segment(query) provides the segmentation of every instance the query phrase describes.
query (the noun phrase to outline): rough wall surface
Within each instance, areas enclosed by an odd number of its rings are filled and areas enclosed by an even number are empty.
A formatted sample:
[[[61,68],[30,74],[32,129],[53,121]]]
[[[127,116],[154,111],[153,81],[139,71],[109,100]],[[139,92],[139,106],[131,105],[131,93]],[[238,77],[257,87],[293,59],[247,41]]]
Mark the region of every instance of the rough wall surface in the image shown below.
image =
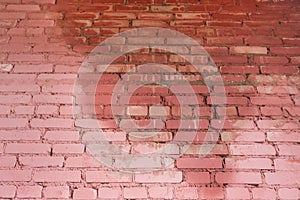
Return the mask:
[[[5,199],[300,199],[300,146],[300,93],[300,1],[209,0],[0,0],[0,198]],[[179,121],[183,116],[187,128],[198,118],[197,137],[188,148],[183,138],[168,151],[160,153],[175,161],[170,166],[164,166],[164,161],[160,160],[145,173],[127,173],[101,165],[88,151],[82,141],[82,128],[91,128],[82,121],[74,119],[73,111],[84,115],[87,111],[78,106],[73,109],[73,92],[78,69],[89,52],[103,40],[123,31],[142,27],[161,27],[176,30],[189,36],[198,42],[208,51],[223,77],[227,99],[225,124],[212,151],[204,157],[198,157],[198,150],[203,144],[203,138],[209,126],[218,128],[218,120],[211,120],[211,116],[222,117],[221,104],[212,106],[210,95],[199,73],[177,56],[154,50],[144,49],[119,57],[108,70],[101,83],[97,108],[98,119],[108,138],[125,152],[142,155],[147,158],[147,153],[157,151],[175,137]],[[121,75],[130,70],[144,70],[137,65],[150,62],[166,64],[182,74],[191,83],[198,98],[198,105],[188,105],[189,94],[185,87],[177,88],[177,92],[186,97],[186,105],[179,105],[174,94],[168,88],[157,85],[139,88],[132,96],[128,107],[111,105],[111,90]],[[151,114],[165,127],[159,136],[140,138],[132,137],[117,127],[124,122],[119,119],[115,122],[111,109],[115,106],[117,115],[130,117],[140,123],[147,123]],[[116,168],[123,161],[116,158],[111,161]],[[217,94],[221,87],[216,84],[211,89]],[[139,37],[135,42],[142,44],[147,37]],[[116,50],[122,41],[116,41]],[[163,120],[160,115],[167,115]]]

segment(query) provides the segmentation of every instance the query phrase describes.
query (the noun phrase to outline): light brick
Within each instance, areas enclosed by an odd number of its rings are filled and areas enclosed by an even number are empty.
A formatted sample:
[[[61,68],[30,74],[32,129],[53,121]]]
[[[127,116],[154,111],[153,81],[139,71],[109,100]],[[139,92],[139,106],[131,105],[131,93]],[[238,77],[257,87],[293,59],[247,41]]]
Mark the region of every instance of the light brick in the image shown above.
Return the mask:
[[[81,180],[81,172],[79,171],[36,171],[35,173],[34,171],[33,180],[36,182],[72,182],[80,182]]]
[[[31,170],[0,170],[0,181],[7,182],[7,181],[12,182],[23,182],[30,181],[31,179]]]
[[[3,185],[5,186],[0,186],[0,198],[9,198],[13,199],[15,197],[16,193],[16,186],[10,186],[6,185],[8,186]]]
[[[96,199],[97,197],[97,190],[90,188],[78,188],[80,189],[75,189],[73,193],[73,199]]]
[[[300,192],[298,188],[279,188],[278,193],[279,198],[282,199],[299,199],[300,197]]]
[[[58,199],[62,199],[69,198],[70,194],[69,196],[70,191],[69,186],[49,186],[45,188],[44,187],[43,193],[44,197],[49,198]]]
[[[290,171],[292,172],[286,171],[278,171],[273,173],[269,172],[264,173],[265,177],[265,180],[267,184],[272,185],[296,185],[300,183],[300,171]]]
[[[272,199],[276,199],[276,191],[274,189],[264,188],[253,188],[252,190],[253,198],[256,199],[263,199],[267,200]]]
[[[100,183],[113,183],[132,182],[132,175],[125,172],[124,173],[120,172],[103,171],[98,170],[100,171],[87,171],[86,174],[86,181],[89,183],[93,182]]]
[[[198,194],[197,187],[179,187],[174,189],[175,197],[177,197],[179,199],[198,199]]]
[[[182,180],[182,172],[176,171],[155,171],[157,172],[146,173],[136,174],[135,177],[135,182],[140,183],[180,183]]]
[[[173,199],[173,192],[172,188],[168,187],[153,186],[148,189],[149,197],[152,198],[159,198],[163,197],[165,199]]]
[[[146,199],[148,196],[146,187],[132,187],[128,188],[124,188],[124,198],[133,199],[137,199],[141,198],[142,199]]]
[[[53,153],[58,154],[81,154],[83,153],[85,149],[85,145],[81,144],[55,144],[52,146],[53,152]]]
[[[0,167],[14,167],[16,164],[16,159],[17,161],[16,157],[12,156],[1,156],[0,159]]]
[[[64,158],[62,157],[58,157],[50,156],[52,157],[40,156],[20,156],[19,159],[20,164],[24,166],[37,167],[61,167],[63,166]]]
[[[242,184],[257,184],[262,183],[262,181],[261,174],[256,172],[218,172],[216,175],[216,181],[219,183],[225,183]]]
[[[240,54],[267,54],[268,52],[266,47],[250,46],[237,46],[235,47],[231,47],[230,49],[230,53],[235,54],[235,53]]]
[[[242,188],[235,187],[237,188],[230,187],[232,188],[226,188],[226,193],[227,199],[250,199],[250,193],[248,189],[246,188],[240,187]]]
[[[102,199],[120,199],[122,195],[122,191],[120,187],[102,187],[98,189],[98,197]]]
[[[41,198],[42,192],[42,186],[20,186],[19,188],[18,186],[17,193],[17,197],[22,198]]]
[[[19,144],[13,143],[9,143],[11,144],[7,144],[5,151],[7,153],[13,153],[20,154],[18,153],[25,154],[40,154],[44,153],[45,154],[50,152],[51,148],[50,144],[40,144],[34,143],[36,144],[25,144],[17,143]]]

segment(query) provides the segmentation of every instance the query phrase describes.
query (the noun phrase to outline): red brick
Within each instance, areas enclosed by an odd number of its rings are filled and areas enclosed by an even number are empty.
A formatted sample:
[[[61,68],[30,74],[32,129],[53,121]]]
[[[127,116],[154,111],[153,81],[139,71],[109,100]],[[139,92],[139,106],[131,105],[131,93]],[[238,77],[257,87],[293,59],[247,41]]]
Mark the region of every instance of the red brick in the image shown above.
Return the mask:
[[[62,157],[58,157],[50,156],[52,157],[40,156],[20,156],[19,159],[19,161],[22,166],[39,167],[61,167],[63,166],[64,158]]]
[[[132,132],[130,133],[129,134],[129,138],[127,138],[131,141],[136,141],[159,142],[167,142],[172,140],[172,133],[170,132],[156,132],[158,133],[152,132],[141,132],[143,133],[137,132]]]
[[[143,154],[148,154],[152,153],[159,152],[162,154],[179,154],[179,147],[175,144],[170,144],[167,146],[163,145],[165,144],[149,143],[141,143],[137,144],[133,144],[131,147],[131,151],[134,153]]]
[[[96,157],[92,157],[91,155],[87,155],[83,154],[82,156],[76,157],[69,157],[67,158],[65,163],[65,167],[70,168],[93,168],[100,167],[102,166],[100,162],[99,161],[100,158]]]
[[[23,54],[9,54],[8,59],[8,61],[15,62],[41,62],[45,61],[45,59],[44,55],[36,54],[27,54],[21,53]]]
[[[104,183],[113,183],[132,182],[132,175],[130,174],[119,172],[104,171],[100,170],[102,171],[87,171],[86,174],[86,181],[89,183],[93,182]]]
[[[279,198],[282,199],[299,199],[300,197],[300,193],[298,188],[279,188],[278,193]]]
[[[227,107],[226,106],[225,111],[224,113],[224,108],[220,107],[216,107],[218,108],[216,110],[218,115],[221,116],[228,116],[226,117],[231,116],[237,116],[237,112],[235,107]]]
[[[36,103],[43,103],[47,104],[45,103],[54,104],[72,104],[72,98],[71,96],[63,95],[50,95],[52,96],[46,95],[36,95],[34,96],[33,97],[33,101]]]
[[[300,133],[298,132],[291,132],[287,131],[283,132],[280,131],[276,132],[267,132],[267,139],[268,141],[285,142],[299,142],[300,140]]]
[[[75,189],[73,192],[73,199],[96,199],[97,197],[97,190],[90,188],[78,188],[80,189]]]
[[[254,144],[252,145],[230,145],[229,148],[232,155],[275,155],[276,153],[275,149],[272,145],[266,144]]]
[[[5,182],[26,182],[31,180],[31,170],[0,170],[0,181]]]
[[[40,88],[39,86],[34,84],[29,84],[27,85],[23,84],[25,85],[11,86],[13,85],[7,86],[0,86],[0,91],[3,92],[8,92],[12,91],[19,92],[25,92],[29,93],[32,92],[32,93],[36,92],[40,92]]]
[[[53,153],[58,154],[82,154],[84,152],[85,146],[82,144],[55,144],[52,146],[53,152]]]
[[[146,187],[129,187],[131,188],[126,187],[125,189],[124,187],[124,198],[130,199],[147,198],[148,196]]]
[[[40,6],[38,5],[27,5],[23,4],[25,5],[9,5],[7,6],[7,10],[20,11],[40,11]]]
[[[0,15],[0,19],[24,19],[26,15],[24,12],[2,12]]]
[[[183,11],[185,10],[184,6],[151,6],[151,11],[156,12],[166,13],[167,12],[174,12]]]
[[[25,154],[40,154],[45,153],[43,154],[49,153],[51,148],[50,144],[45,144],[39,143],[41,144],[36,143],[32,144],[12,143],[9,144],[8,143],[5,150],[7,154],[8,153]]]
[[[218,120],[212,120],[211,122],[211,126],[215,128],[232,129],[251,129],[255,128],[255,125],[253,121],[249,120],[226,120],[224,123],[224,125],[222,125],[222,121]]]
[[[3,128],[19,128],[26,127],[28,123],[28,120],[23,118],[0,118],[0,127]]]
[[[275,159],[274,162],[275,168],[276,170],[285,171],[285,170],[288,171],[298,171],[300,167],[300,160],[298,159]]]
[[[63,128],[69,128],[73,127],[73,120],[69,119],[56,118],[42,119],[38,119],[34,118],[36,119],[32,119],[30,123],[32,127],[41,127]]]
[[[29,115],[33,115],[34,113],[34,106],[16,106],[14,110],[14,111],[16,114]]]
[[[258,86],[257,89],[259,93],[266,94],[298,94],[298,89],[296,87],[290,86]]]
[[[136,174],[135,177],[135,182],[140,183],[180,183],[182,180],[182,172],[176,171],[157,171],[155,172],[139,174]]]
[[[287,130],[292,129],[290,130],[298,129],[299,127],[299,123],[297,121],[281,120],[259,120],[258,119],[257,124],[260,129],[281,129],[279,130],[285,129]]]
[[[41,114],[45,115],[50,114],[48,115],[54,114],[58,114],[58,106],[50,105],[44,106],[46,105],[41,105],[40,107],[39,105],[36,111],[36,114]]]
[[[216,175],[216,182],[221,183],[225,183],[242,184],[257,184],[262,183],[262,181],[261,174],[257,172],[218,172]]]
[[[226,158],[225,161],[225,168],[234,169],[272,169],[272,160],[267,158],[249,158],[237,157],[234,157],[230,158]]]
[[[241,37],[208,37],[207,40],[207,44],[210,45],[219,45],[217,46],[224,45],[242,45],[243,43],[243,41]],[[215,61],[215,58],[214,59]]]
[[[176,161],[176,165],[179,169],[192,168],[198,169],[201,168],[205,169],[208,168],[222,168],[222,159],[220,158],[180,158]]]
[[[227,98],[215,96],[213,97],[208,97],[207,100],[207,104],[211,105],[212,104],[217,105],[226,103],[228,105],[247,105],[248,103],[248,99],[245,97],[225,97]],[[213,103],[212,101],[213,98]]]
[[[270,52],[271,54],[282,55],[299,55],[300,51],[300,48],[298,47],[272,47],[271,49],[270,47]]]
[[[0,159],[0,167],[14,167],[16,163],[16,157],[12,156],[1,156]]]
[[[35,141],[40,139],[41,133],[40,131],[36,130],[23,130],[25,131],[19,130],[14,130],[6,131],[2,130],[4,131],[0,131],[0,140],[17,141]]]
[[[20,27],[53,27],[54,25],[54,20],[22,20],[19,24]]]
[[[280,107],[262,107],[260,108],[261,110],[262,115],[267,116],[280,116],[282,115],[282,111]]]
[[[251,103],[253,103],[255,105],[291,105],[292,103],[291,99],[288,97],[279,97],[270,96],[266,97],[250,97]]]
[[[284,112],[286,112],[290,115],[294,117],[299,117],[300,115],[300,107],[285,107],[283,108]]]
[[[69,198],[69,195],[70,191],[69,186],[46,186],[48,187],[44,188],[43,193],[44,197],[49,198],[62,199]]]
[[[257,107],[251,106],[253,107],[238,107],[238,111],[240,116],[259,116],[259,109]]]
[[[0,97],[0,101],[4,104],[16,104],[25,103],[29,103],[31,99],[31,96],[27,95],[1,95]]]
[[[179,199],[198,199],[199,196],[198,195],[197,187],[193,187],[192,186],[188,187],[176,187],[174,190],[175,196]]]
[[[228,187],[230,188],[226,188],[226,195],[228,199],[250,199],[250,193],[248,189],[243,187]]]
[[[207,172],[186,172],[185,177],[186,177],[186,181],[187,183],[196,184],[207,184],[211,182],[210,178],[210,174]]]
[[[300,146],[294,145],[278,145],[279,156],[280,155],[296,156],[299,156],[300,148]]]
[[[18,186],[17,193],[17,197],[22,198],[41,198],[42,192],[42,186],[20,186],[19,188]]]
[[[81,180],[81,172],[79,171],[52,171],[46,170],[48,171],[35,171],[33,177],[34,182],[73,182],[80,182]]]
[[[163,196],[166,199],[173,199],[173,193],[172,188],[169,187],[153,186],[148,189],[149,197],[152,198],[159,198]]]
[[[99,198],[108,199],[117,199],[121,198],[122,192],[121,188],[119,187],[102,187],[98,189],[98,196]]]
[[[169,24],[163,21],[147,20],[133,20],[132,22],[132,26],[135,27],[167,27],[168,25]],[[157,44],[159,44],[158,42]]]
[[[6,185],[8,186],[4,185],[2,186],[0,186],[0,198],[11,198],[13,199],[15,197],[16,193],[16,186],[10,185],[12,186]]]
[[[278,184],[283,185],[294,185],[299,184],[300,177],[300,173],[299,171],[289,172],[278,171],[273,173],[269,172],[264,173],[265,177],[265,180],[267,184],[272,185]]]
[[[254,58],[254,62],[258,64],[267,65],[281,64],[285,65],[283,64],[288,64],[289,62],[289,61],[286,57],[278,56],[257,56],[255,57]]]
[[[285,66],[275,66],[271,65],[273,66],[261,66],[260,68],[262,73],[265,74],[286,74],[290,75],[291,74],[295,74],[299,73],[299,68],[296,66],[289,66],[291,65]]]
[[[282,40],[280,38],[268,37],[250,37],[246,38],[246,39],[245,43],[252,46],[253,45],[259,45],[263,46],[261,45],[268,46],[278,46],[282,45]]]
[[[79,133],[76,131],[47,131],[44,137],[46,139],[50,141],[78,141],[79,139]]]
[[[214,89],[215,92],[218,93],[224,93],[224,89],[227,94],[237,94],[235,93],[239,94],[240,93],[244,94],[251,93],[249,94],[254,93],[255,93],[255,90],[253,86],[224,86],[226,87],[219,86],[215,86]]]
[[[117,12],[122,11],[138,12],[144,12],[149,10],[149,7],[148,6],[140,5],[116,5],[115,8]]]
[[[264,188],[253,188],[252,190],[253,198],[258,199],[276,199],[276,191],[274,189]]]
[[[9,52],[22,53],[29,52],[31,48],[31,46],[23,44],[9,44],[7,45],[2,45],[3,49],[0,50],[0,52],[7,52],[11,53]]]
[[[200,190],[199,194],[199,198],[204,199],[224,199],[224,193],[223,188],[219,187],[201,187]]]
[[[205,147],[205,144],[199,145],[194,144],[192,145],[185,145],[182,149],[182,151],[184,154],[201,155],[201,153],[200,148],[203,151],[202,147],[203,148],[210,148],[210,145],[207,145],[207,147]],[[228,154],[228,150],[226,145],[221,144],[217,144],[213,146],[213,147],[209,153],[211,155],[226,155]]]
[[[91,120],[85,119],[79,119],[75,121],[75,125],[76,127],[87,128],[117,128],[117,124],[116,124],[115,120],[101,120],[101,121],[90,119]]]
[[[265,134],[262,132],[249,132],[233,131],[229,131],[227,132],[222,132],[221,135],[222,141],[229,142],[261,142],[265,141]]]
[[[180,120],[167,120],[166,127],[169,129],[179,129],[177,128],[181,127],[181,129],[207,129],[209,124],[207,120],[198,120],[198,124],[196,120],[182,120],[182,124]]]
[[[10,114],[10,110],[11,112],[10,107],[11,106],[4,106],[0,105],[0,112],[1,116],[3,113],[3,115],[8,114]]]

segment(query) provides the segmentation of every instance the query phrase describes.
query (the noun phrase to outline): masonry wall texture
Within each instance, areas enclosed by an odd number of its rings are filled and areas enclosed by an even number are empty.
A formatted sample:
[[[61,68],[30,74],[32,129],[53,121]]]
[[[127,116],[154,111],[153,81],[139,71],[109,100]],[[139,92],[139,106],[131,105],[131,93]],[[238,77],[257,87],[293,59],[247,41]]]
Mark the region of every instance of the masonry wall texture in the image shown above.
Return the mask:
[[[279,1],[255,0],[0,0],[0,188],[0,199],[300,199],[300,121],[300,1],[285,0]],[[178,56],[155,50],[144,49],[121,56],[116,60],[101,79],[97,110],[100,124],[109,140],[120,145],[123,151],[148,156],[144,153],[155,152],[176,135],[180,118],[184,117],[186,128],[193,124],[195,118],[200,118],[200,127],[193,144],[188,147],[184,141],[185,137],[169,151],[162,152],[173,158],[188,149],[180,158],[176,158],[171,166],[165,166],[163,160],[159,160],[156,166],[148,166],[152,169],[164,167],[166,169],[144,173],[124,173],[101,164],[89,154],[82,141],[82,128],[88,128],[84,121],[75,119],[72,107],[73,102],[72,95],[79,66],[90,51],[102,41],[119,32],[142,27],[164,27],[184,33],[197,41],[208,51],[222,75],[227,95],[226,120],[216,145],[209,155],[200,158],[197,154],[208,126],[218,127],[218,120],[210,120],[212,115],[219,117],[222,105],[212,106],[211,98],[200,74]],[[131,98],[128,108],[115,106],[115,113],[134,118],[138,123],[147,124],[150,116],[157,116],[157,123],[166,126],[159,135],[148,138],[137,138],[118,129],[119,124],[126,128],[126,120],[115,123],[110,99],[113,87],[122,74],[130,70],[143,71],[139,64],[153,62],[165,64],[180,72],[191,83],[198,98],[199,105],[189,105],[189,92],[184,86],[177,91],[186,98],[186,105],[180,105],[170,89],[156,85],[140,87]],[[76,106],[74,114],[90,112]],[[220,86],[216,85],[212,88],[215,92],[221,91]],[[116,158],[113,162],[116,167],[122,161]],[[135,41],[143,44],[145,36]],[[116,41],[116,48],[122,41]],[[168,118],[160,120],[164,114]]]

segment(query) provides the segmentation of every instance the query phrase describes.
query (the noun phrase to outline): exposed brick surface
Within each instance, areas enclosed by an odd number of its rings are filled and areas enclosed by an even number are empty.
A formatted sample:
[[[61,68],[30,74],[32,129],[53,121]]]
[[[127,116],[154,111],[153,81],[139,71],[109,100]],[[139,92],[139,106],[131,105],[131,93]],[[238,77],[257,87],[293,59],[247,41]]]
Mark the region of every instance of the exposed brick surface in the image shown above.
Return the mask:
[[[92,0],[0,0],[0,199],[203,199],[300,199],[300,147],[300,95],[300,50],[299,46],[300,2],[295,0]],[[86,74],[87,88],[74,88],[79,67],[89,53],[101,42],[117,33],[142,27],[160,27],[172,29],[185,34],[201,44],[211,57],[197,55],[200,51],[195,47],[187,48],[175,35],[157,38],[150,37],[151,33],[141,34],[137,32],[134,38],[117,38],[110,47],[103,47],[106,53],[117,52],[125,45],[159,44],[157,46],[175,45],[177,51],[191,58],[201,64],[201,74],[186,59],[157,48],[143,48],[118,57],[107,69],[99,81],[95,96],[89,93],[74,98],[74,89],[92,89],[93,80],[103,70],[100,63]],[[103,143],[119,146],[122,152],[141,156],[133,160],[124,159],[112,149],[105,149]],[[158,63],[168,65],[172,72],[161,72],[140,64]],[[187,81],[180,86],[164,84],[140,84],[144,81],[159,80],[163,83],[172,83],[183,78]],[[101,150],[100,155],[92,155],[84,142],[93,143]],[[145,172],[130,174],[126,169],[135,170],[133,163],[144,167]],[[128,86],[122,84],[119,91],[113,91],[118,80],[134,83]],[[207,155],[201,155],[213,142],[217,143]],[[224,84],[224,88],[218,83],[217,70],[221,74]],[[86,116],[93,110],[98,111],[91,121]],[[96,107],[85,107],[78,104],[91,104],[95,99]],[[98,160],[108,155],[115,155],[102,163]],[[220,135],[206,132],[221,128]],[[217,66],[213,69],[207,67],[212,60]],[[99,138],[97,129],[99,125],[104,132]],[[227,96],[225,104],[221,97],[223,91]],[[206,80],[213,84],[211,88],[205,86]],[[159,36],[165,36],[166,31],[155,33]],[[136,125],[143,127],[143,131],[134,129]],[[125,169],[121,171],[116,170],[121,164]],[[128,106],[121,105],[128,99]],[[190,130],[195,131],[194,138]],[[130,71],[130,76],[123,75]],[[193,144],[187,144],[191,139]]]

